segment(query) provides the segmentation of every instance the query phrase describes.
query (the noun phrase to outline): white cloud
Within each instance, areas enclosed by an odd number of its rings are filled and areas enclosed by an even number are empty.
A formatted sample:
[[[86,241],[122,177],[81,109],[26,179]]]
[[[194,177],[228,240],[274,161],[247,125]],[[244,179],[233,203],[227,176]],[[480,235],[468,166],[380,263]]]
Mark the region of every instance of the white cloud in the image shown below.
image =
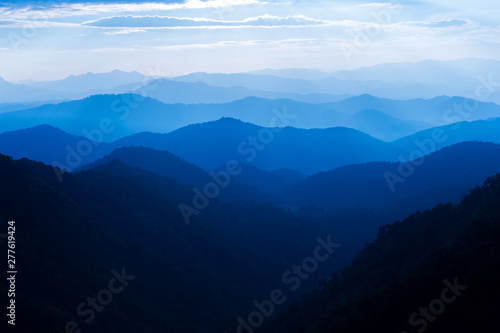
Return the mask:
[[[142,51],[141,49],[125,48],[101,48],[97,49],[93,49],[89,51],[91,52],[104,53],[116,53],[133,52]]]
[[[81,27],[81,25],[77,23],[70,23],[58,22],[39,20],[17,20],[15,21],[4,21],[0,22],[0,29],[4,28],[7,29],[40,29],[44,28],[65,27]]]
[[[105,53],[114,52],[120,53],[127,52],[139,52],[162,51],[175,50],[202,49],[211,49],[249,46],[247,47],[258,46],[270,46],[289,47],[293,46],[295,47],[309,45],[320,45],[327,44],[332,45],[329,43],[321,42],[313,38],[304,39],[296,38],[294,39],[288,39],[274,40],[270,39],[264,40],[239,40],[241,41],[230,40],[220,41],[212,43],[199,43],[189,44],[167,45],[157,46],[146,48],[143,47],[139,48],[107,48],[93,49],[92,52],[101,52]]]
[[[437,21],[419,22],[407,22],[408,25],[412,25],[417,26],[432,28],[442,28],[455,27],[459,27],[472,23],[470,20],[456,19],[450,19],[446,20]]]
[[[110,31],[105,32],[104,34],[107,35],[123,35],[140,32],[147,32],[147,30],[143,29],[133,29],[130,28],[126,29],[122,29]]]
[[[496,26],[498,27],[482,28],[474,29],[467,34],[464,38],[465,39],[471,40],[480,41],[492,44],[500,44],[500,26]]]
[[[126,4],[118,3],[89,4],[84,2],[71,4],[63,3],[52,5],[42,9],[37,9],[32,6],[28,6],[21,8],[16,7],[14,8],[10,7],[0,8],[0,17],[11,20],[40,19],[50,19],[80,16],[89,16],[110,13],[136,13],[168,11],[174,10],[191,9],[219,8],[262,4],[268,4],[259,0],[210,0],[206,1],[198,0],[188,0],[184,2],[172,3],[130,3]]]
[[[105,66],[134,70],[141,64],[169,62],[174,70],[190,71],[199,70],[241,69],[245,71],[275,65],[282,67],[313,63],[334,66],[360,66],[389,61],[403,61],[439,57],[473,56],[486,58],[499,55],[500,31],[496,14],[500,5],[489,0],[480,0],[472,7],[464,0],[455,1],[377,0],[315,0],[311,1],[265,0],[169,0],[153,3],[121,3],[117,0],[103,3],[68,4],[63,0],[55,0],[57,4],[44,7],[0,5],[0,35],[7,36],[11,32],[22,36],[23,28],[33,26],[47,29],[20,45],[19,52],[10,54],[8,38],[0,38],[1,57],[0,76],[29,77],[38,71],[68,74]],[[347,64],[339,47],[341,43],[363,45],[352,63]],[[373,13],[399,12],[389,17]],[[361,32],[370,38],[362,39]]]
[[[414,35],[417,34],[445,34],[453,35],[458,38],[462,34],[469,32],[478,27],[478,24],[468,19],[458,19],[421,21],[408,21],[391,24],[386,25],[383,27],[385,31],[400,34]]]
[[[276,43],[278,41],[268,40],[250,40],[246,41],[221,41],[214,43],[185,44],[179,45],[174,45],[160,46],[153,48],[156,50],[166,51],[167,50],[175,50],[198,49],[209,49],[225,47],[240,46],[249,46],[264,45],[272,43]]]
[[[106,28],[182,28],[205,27],[284,27],[299,26],[322,25],[332,23],[329,21],[319,20],[300,15],[282,17],[274,16],[266,14],[261,16],[248,18],[243,20],[233,21],[218,20],[203,18],[175,17],[165,16],[116,16],[103,18],[96,20],[84,22],[83,25]]]
[[[356,7],[363,8],[397,8],[402,5],[401,4],[388,2],[380,3],[376,2],[378,3],[368,3],[360,4],[356,5]]]

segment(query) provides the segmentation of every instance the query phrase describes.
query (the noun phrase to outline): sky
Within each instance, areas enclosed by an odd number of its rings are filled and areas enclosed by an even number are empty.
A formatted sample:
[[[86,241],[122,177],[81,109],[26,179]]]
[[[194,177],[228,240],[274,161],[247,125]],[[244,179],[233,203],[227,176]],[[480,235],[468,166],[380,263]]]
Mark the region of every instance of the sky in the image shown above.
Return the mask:
[[[500,3],[489,0],[476,0],[473,7],[469,1],[407,1],[375,2],[355,0],[343,1],[302,0],[296,1],[230,0],[144,1],[36,1],[0,1],[0,77],[12,82],[23,80],[52,80],[90,72],[106,72],[117,69],[158,76],[175,76],[195,72],[243,72],[267,68],[312,68],[326,70],[350,69],[390,62],[415,62],[429,59],[445,60],[471,57],[500,60],[500,25],[497,17],[500,12]]]

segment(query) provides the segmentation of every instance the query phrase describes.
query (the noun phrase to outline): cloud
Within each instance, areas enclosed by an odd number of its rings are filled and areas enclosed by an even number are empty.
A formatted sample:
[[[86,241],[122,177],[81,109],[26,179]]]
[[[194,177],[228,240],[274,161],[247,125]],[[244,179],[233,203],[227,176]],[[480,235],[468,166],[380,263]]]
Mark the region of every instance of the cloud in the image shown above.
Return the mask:
[[[253,17],[238,21],[227,21],[202,18],[177,17],[161,16],[118,16],[103,18],[96,20],[84,22],[83,25],[105,28],[183,28],[206,27],[281,27],[304,26],[329,24],[329,21],[314,19],[301,15],[282,17],[274,16],[266,14],[258,17]]]
[[[242,47],[246,46],[251,47],[259,46],[270,47],[276,46],[280,48],[287,47],[293,47],[317,45],[322,45],[326,43],[318,41],[314,38],[290,38],[292,39],[270,40],[242,40],[238,41],[232,40],[227,40],[210,43],[176,44],[178,45],[165,45],[149,47],[133,48],[102,48],[90,50],[93,52],[109,53],[114,52],[118,53],[129,52],[140,52],[163,51],[174,50],[201,49],[214,49],[219,48]]]
[[[478,24],[468,19],[463,19],[451,18],[453,19],[426,21],[407,21],[384,25],[383,29],[388,32],[409,34],[413,35],[420,34],[452,34],[459,38],[460,34],[469,32],[478,27]]]
[[[482,27],[472,30],[466,37],[467,39],[472,40],[480,41],[492,44],[500,44],[500,26],[496,26],[498,27]]]
[[[143,29],[136,29],[130,28],[132,29],[123,29],[110,31],[103,33],[106,35],[123,35],[140,32],[147,32],[147,30]]]
[[[399,8],[400,4],[398,4],[387,2],[381,3],[375,2],[373,3],[368,3],[360,4],[356,5],[356,7],[361,8]]]
[[[435,21],[425,22],[419,22],[412,23],[410,24],[423,27],[436,28],[460,27],[468,24],[472,22],[469,21],[460,19],[450,19],[448,20]]]
[[[160,50],[178,50],[182,49],[205,48],[232,47],[233,46],[279,46],[302,45],[316,41],[316,39],[312,38],[305,39],[301,39],[296,38],[296,39],[267,40],[261,40],[225,41],[221,41],[214,43],[188,44],[179,45],[159,46],[153,49]]]
[[[101,48],[97,49],[93,49],[89,51],[91,52],[104,53],[117,53],[132,52],[143,51],[142,49],[126,48]]]
[[[81,27],[81,25],[77,23],[70,23],[58,22],[38,20],[17,20],[15,21],[0,21],[0,28],[29,29],[39,29],[43,28],[62,27]]]
[[[3,19],[22,20],[30,19],[34,18],[39,19],[51,19],[68,17],[85,16],[100,15],[108,13],[137,13],[156,12],[178,10],[202,9],[213,8],[215,9],[258,4],[268,4],[259,0],[212,0],[204,1],[200,0],[172,1],[168,3],[160,3],[156,2],[144,3],[85,3],[84,0],[80,3],[49,3],[39,6],[27,5],[23,7],[6,5],[4,8],[0,8],[0,15]]]

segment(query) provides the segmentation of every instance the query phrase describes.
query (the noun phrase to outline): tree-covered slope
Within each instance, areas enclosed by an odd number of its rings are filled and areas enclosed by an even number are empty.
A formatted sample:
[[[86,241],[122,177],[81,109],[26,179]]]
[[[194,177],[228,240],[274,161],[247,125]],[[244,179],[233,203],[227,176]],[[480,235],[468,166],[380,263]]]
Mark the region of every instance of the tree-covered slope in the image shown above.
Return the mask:
[[[457,205],[440,205],[431,210],[414,214],[402,221],[381,228],[375,241],[367,245],[357,256],[351,265],[321,284],[321,288],[305,296],[302,302],[294,304],[283,313],[269,322],[264,331],[276,333],[357,332],[484,332],[498,329],[500,322],[498,315],[500,291],[498,281],[500,274],[500,174],[488,179],[483,186],[475,189]]]
[[[23,331],[61,332],[74,321],[82,331],[93,332],[171,332],[219,332],[235,326],[237,316],[253,311],[253,300],[266,298],[271,290],[281,283],[282,274],[295,263],[308,256],[317,244],[317,237],[327,237],[334,232],[326,223],[320,223],[267,204],[226,204],[215,199],[187,226],[178,208],[179,203],[188,202],[194,197],[191,189],[173,180],[114,160],[90,170],[72,174],[65,173],[63,182],[57,181],[52,167],[25,159],[15,161],[0,154],[0,221],[16,221],[18,280],[18,327]],[[100,302],[92,313],[92,297],[101,300],[115,274],[136,276],[100,312]],[[353,245],[348,242],[346,252],[335,260],[320,267],[314,276],[302,284],[302,291],[313,286],[321,276],[327,276],[351,259]],[[1,281],[0,292],[7,293],[6,281]],[[27,312],[30,320],[21,320]]]
[[[200,223],[186,226],[173,201],[137,181],[101,172],[89,171],[75,175],[69,174],[57,188],[44,181],[43,177],[53,172],[51,167],[24,160],[16,161],[0,156],[0,221],[16,220],[18,278],[16,299],[18,303],[18,328],[22,331],[64,332],[66,323],[74,321],[85,332],[159,332],[164,331],[187,332],[217,332],[230,325],[238,313],[245,311],[254,298],[265,294],[269,285],[279,278],[279,271],[250,253],[244,253],[217,238],[217,232]],[[113,301],[105,306],[102,312],[95,310],[95,319],[90,320],[90,314],[81,316],[92,307],[86,305],[78,311],[79,305],[108,287],[108,283],[114,276],[112,269],[121,274],[123,269],[127,275],[135,276],[121,292],[113,295]],[[0,284],[1,294],[6,294],[7,285],[4,279]]]

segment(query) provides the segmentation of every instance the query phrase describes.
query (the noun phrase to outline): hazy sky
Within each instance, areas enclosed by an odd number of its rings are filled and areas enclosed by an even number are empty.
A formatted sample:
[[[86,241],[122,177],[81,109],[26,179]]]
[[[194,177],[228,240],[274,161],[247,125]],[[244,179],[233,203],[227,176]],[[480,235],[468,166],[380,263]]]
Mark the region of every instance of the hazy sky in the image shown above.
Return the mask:
[[[52,2],[0,1],[0,39],[0,76],[10,81],[25,79],[59,79],[69,75],[90,72],[105,72],[117,69],[128,71],[136,70],[145,74],[171,76],[199,71],[214,72],[237,72],[257,69],[297,67],[328,69],[347,69],[387,62],[416,61],[428,59],[444,60],[471,57],[500,60],[500,29],[498,18],[500,3],[489,0],[463,1],[417,1],[373,2],[352,0],[346,1],[317,1],[201,0],[151,2],[137,1],[95,1],[84,3],[77,1]]]

